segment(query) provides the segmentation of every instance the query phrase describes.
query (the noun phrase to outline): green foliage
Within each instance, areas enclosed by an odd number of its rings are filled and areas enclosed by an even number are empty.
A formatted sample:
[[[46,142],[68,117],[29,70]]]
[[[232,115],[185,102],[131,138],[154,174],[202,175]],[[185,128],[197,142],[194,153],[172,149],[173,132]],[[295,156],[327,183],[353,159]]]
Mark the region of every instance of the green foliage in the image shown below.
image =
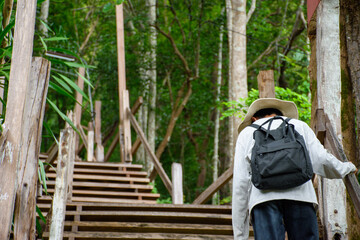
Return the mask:
[[[281,87],[275,87],[275,97],[282,100],[293,101],[296,105],[298,109],[299,115],[299,119],[309,124],[311,116],[311,104],[306,96],[297,93],[289,89],[279,88]],[[239,117],[243,119],[247,112],[248,107],[250,106],[252,102],[259,98],[259,93],[257,89],[252,89],[248,94],[248,98],[244,99],[240,99],[239,101],[233,101],[223,102],[222,105],[226,108],[222,113],[221,119],[225,119],[226,117],[233,116]]]

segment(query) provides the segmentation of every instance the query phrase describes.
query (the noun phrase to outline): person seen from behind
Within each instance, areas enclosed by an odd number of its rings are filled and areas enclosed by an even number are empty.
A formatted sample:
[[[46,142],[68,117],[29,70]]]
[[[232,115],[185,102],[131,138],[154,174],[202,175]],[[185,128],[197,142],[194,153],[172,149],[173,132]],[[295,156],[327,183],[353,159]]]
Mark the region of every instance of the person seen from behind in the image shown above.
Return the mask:
[[[249,236],[249,223],[251,219],[256,240],[284,240],[286,231],[289,240],[311,240],[319,239],[317,220],[315,208],[317,201],[316,194],[311,179],[312,172],[326,178],[335,179],[340,179],[357,170],[354,164],[350,162],[341,162],[325,149],[309,126],[304,122],[298,119],[298,111],[295,103],[272,98],[263,98],[255,101],[251,104],[245,117],[237,129],[239,133],[235,150],[233,180],[232,213],[232,221],[235,240],[247,240]],[[310,175],[310,179],[306,179],[304,183],[287,188],[287,180],[283,180],[283,185],[276,189],[263,189],[255,187],[252,167],[257,168],[256,164],[251,165],[253,150],[255,143],[255,132],[258,128],[262,128],[264,133],[270,130],[270,134],[266,134],[267,139],[278,128],[287,125],[295,130],[305,142],[304,147],[308,153]],[[259,176],[265,172],[270,173],[283,166],[268,167],[268,169],[263,169]],[[265,179],[265,184],[271,184],[271,180]],[[281,181],[281,177],[276,178]]]

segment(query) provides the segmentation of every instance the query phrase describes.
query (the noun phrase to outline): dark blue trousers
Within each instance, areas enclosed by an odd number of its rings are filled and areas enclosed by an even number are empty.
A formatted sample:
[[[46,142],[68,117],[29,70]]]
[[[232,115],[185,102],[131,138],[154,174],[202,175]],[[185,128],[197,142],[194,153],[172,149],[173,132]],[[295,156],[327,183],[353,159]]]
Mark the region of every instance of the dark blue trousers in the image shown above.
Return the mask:
[[[287,232],[289,240],[318,240],[319,236],[316,213],[313,204],[299,201],[285,200],[275,200],[273,201],[265,202],[255,206],[251,212],[252,223],[256,240],[285,240],[285,231]]]

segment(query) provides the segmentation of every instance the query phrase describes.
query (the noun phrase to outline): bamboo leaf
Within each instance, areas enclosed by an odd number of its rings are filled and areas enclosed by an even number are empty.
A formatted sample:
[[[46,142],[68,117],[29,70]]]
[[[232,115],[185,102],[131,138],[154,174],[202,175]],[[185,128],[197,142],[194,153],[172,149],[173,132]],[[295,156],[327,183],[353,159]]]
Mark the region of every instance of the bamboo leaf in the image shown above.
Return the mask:
[[[0,34],[0,42],[2,42],[5,37],[7,33],[9,33],[14,26],[15,25],[15,21],[14,20],[10,22],[4,29]]]
[[[71,89],[67,83],[66,83],[61,79],[55,76],[52,76],[60,85],[61,86],[67,91],[71,93],[73,93],[72,89]]]
[[[80,134],[78,130],[72,121],[62,112],[61,111],[51,100],[47,98],[47,101],[52,108],[58,113],[61,118],[65,121],[79,134]]]
[[[37,205],[36,206],[36,211],[38,214],[41,220],[45,223],[46,223],[46,219]]]
[[[57,41],[68,40],[68,38],[64,37],[52,37],[50,38],[45,38],[44,41]]]
[[[44,165],[42,161],[40,159],[39,161],[39,179],[41,179],[41,182],[43,187],[46,194],[47,195],[48,195],[47,188],[46,179],[46,175]]]
[[[48,122],[43,121],[43,124],[45,128],[53,138],[57,144],[59,144],[58,141],[53,132],[50,128],[48,124],[46,123]]]
[[[70,67],[74,67],[77,68],[81,67],[90,68],[95,68],[95,66],[83,64],[74,62],[64,62],[64,64]]]
[[[82,75],[77,71],[76,72],[78,75],[79,76],[83,79],[85,83],[86,83],[93,88],[94,88],[90,81]]]
[[[49,25],[40,18],[37,18],[37,20],[39,20],[41,24],[45,26],[46,27],[48,31],[52,32],[54,35],[55,33],[49,26]],[[38,4],[39,2],[39,0],[38,0]],[[46,0],[42,0],[44,1]]]
[[[46,52],[47,50],[47,46],[44,40],[40,35],[39,38],[45,50]]]
[[[85,94],[83,90],[81,90],[77,84],[67,77],[61,74],[58,74],[61,78],[65,80],[67,84],[68,84],[78,92],[88,101],[89,101],[89,99],[87,95]]]

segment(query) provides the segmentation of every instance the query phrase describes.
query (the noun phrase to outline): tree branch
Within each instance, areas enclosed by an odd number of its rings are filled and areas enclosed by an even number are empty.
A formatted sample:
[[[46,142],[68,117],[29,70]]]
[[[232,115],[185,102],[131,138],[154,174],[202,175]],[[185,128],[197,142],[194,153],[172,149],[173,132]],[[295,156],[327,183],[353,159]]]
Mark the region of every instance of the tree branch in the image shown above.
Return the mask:
[[[182,55],[177,46],[172,36],[171,35],[166,33],[162,30],[156,25],[153,26],[163,35],[167,38],[168,38],[175,52],[175,53],[179,58],[183,64],[185,71],[189,78],[193,77],[192,76],[192,73],[188,65],[187,61],[183,55]]]
[[[256,6],[256,0],[252,0],[251,5],[251,6],[248,13],[246,17],[246,23],[248,23],[255,10]]]

